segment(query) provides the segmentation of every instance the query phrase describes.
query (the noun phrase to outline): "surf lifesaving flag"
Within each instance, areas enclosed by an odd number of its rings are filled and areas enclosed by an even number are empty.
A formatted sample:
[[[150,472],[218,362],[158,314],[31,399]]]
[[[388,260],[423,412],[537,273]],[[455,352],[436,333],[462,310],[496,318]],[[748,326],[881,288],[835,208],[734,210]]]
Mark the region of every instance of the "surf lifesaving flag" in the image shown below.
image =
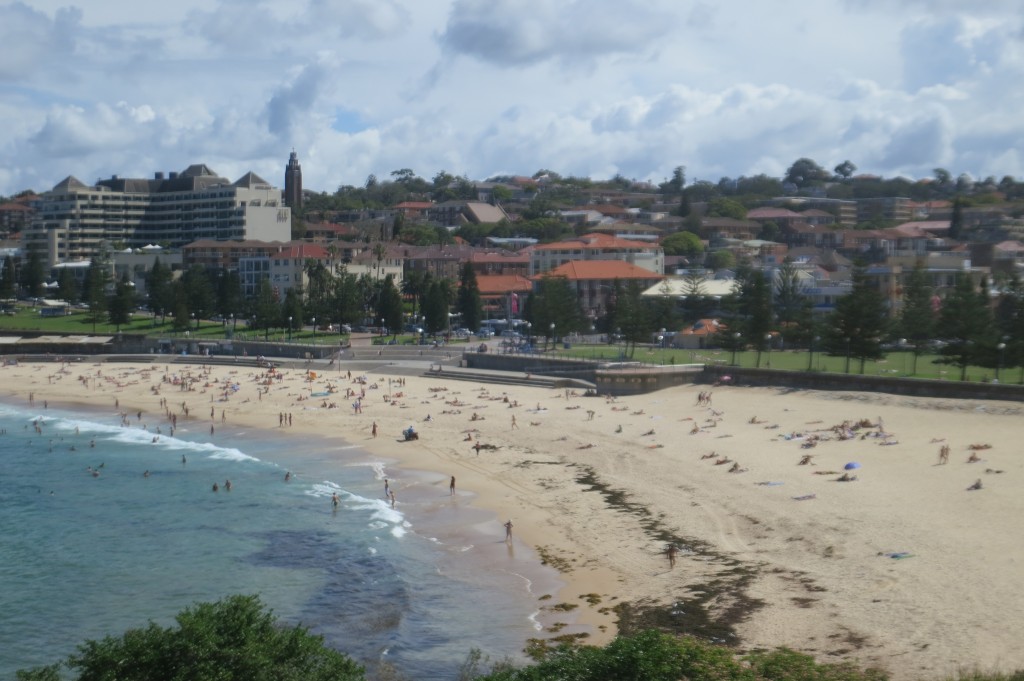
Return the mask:
[[[519,312],[519,299],[517,294],[514,291],[510,296],[510,309],[512,315],[517,315]]]

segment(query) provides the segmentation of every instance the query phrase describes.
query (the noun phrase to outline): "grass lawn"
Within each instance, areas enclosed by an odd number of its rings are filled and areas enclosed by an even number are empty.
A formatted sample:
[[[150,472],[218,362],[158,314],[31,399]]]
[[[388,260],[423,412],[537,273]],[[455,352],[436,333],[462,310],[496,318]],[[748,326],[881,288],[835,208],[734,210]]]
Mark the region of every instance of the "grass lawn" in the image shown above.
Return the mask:
[[[620,361],[635,361],[653,364],[706,364],[733,365],[733,353],[725,350],[681,350],[666,348],[638,347],[632,357],[622,357],[623,346],[613,345],[585,345],[544,353],[545,357],[565,357]],[[118,328],[103,321],[93,324],[87,311],[77,310],[65,317],[41,317],[36,309],[20,308],[14,316],[0,315],[0,331],[22,331],[61,335],[114,335]],[[850,374],[880,375],[948,380],[960,380],[960,368],[934,362],[940,356],[933,354],[921,354],[915,364],[913,354],[908,351],[893,351],[881,360],[864,362],[863,371],[859,360],[851,357],[848,368]],[[735,365],[742,367],[760,367],[781,370],[806,371],[811,360],[813,371],[847,373],[847,359],[815,351],[813,359],[805,349],[767,352],[745,351],[735,353]],[[175,331],[170,320],[163,324],[152,317],[137,314],[130,324],[122,325],[121,332],[164,338],[185,338],[185,332]],[[188,332],[188,338],[207,340],[224,339],[229,329],[221,322],[201,321]],[[295,342],[336,345],[342,337],[336,334],[322,331],[314,332],[310,329],[292,329],[291,339]],[[239,324],[233,336],[240,340],[262,341],[267,335],[263,329],[248,329]],[[985,381],[994,378],[994,369],[970,366],[967,372],[967,381]],[[1000,379],[1005,383],[1024,383],[1024,371],[1010,367],[1001,372]],[[288,342],[288,329],[271,329],[269,336],[270,342]],[[400,334],[398,344],[413,343],[416,339],[414,335]],[[374,338],[374,343],[390,341],[392,336]],[[465,344],[459,343],[452,348],[461,351]]]
[[[12,316],[0,315],[0,331],[19,332],[35,332],[58,335],[115,335],[118,331],[117,327],[106,322],[105,318],[94,325],[87,310],[73,310],[71,315],[60,317],[40,317],[38,310],[22,307]],[[186,338],[186,332],[173,329],[173,319],[168,316],[167,323],[160,323],[160,319],[141,313],[136,313],[131,322],[120,327],[121,332],[127,334],[138,334],[163,338]],[[194,323],[188,333],[188,338],[206,340],[222,339],[227,337],[230,324],[200,319],[198,324]],[[287,329],[271,329],[268,335],[264,330],[248,329],[242,323],[238,323],[233,336],[240,340],[263,340],[266,335],[272,342],[285,342],[288,337]],[[338,334],[321,331],[313,332],[312,327],[304,330],[292,329],[291,339],[296,342],[337,345],[340,338]]]
[[[727,366],[733,364],[733,352],[724,350],[685,350],[638,347],[632,357],[621,358],[622,346],[601,345],[597,346],[576,346],[569,350],[559,349],[554,356],[559,356],[640,362],[656,364],[714,364]],[[915,364],[913,353],[908,351],[892,351],[881,360],[864,362],[863,371],[860,361],[854,357],[849,360],[848,373],[856,374],[952,380],[960,380],[960,367],[935,362],[941,356],[934,354],[923,354],[918,356]],[[832,356],[816,351],[812,358],[806,350],[787,350],[758,353],[754,351],[735,352],[735,364],[740,367],[752,368],[756,367],[807,372],[810,361],[812,371],[847,373],[847,361],[845,356]],[[985,381],[994,378],[994,368],[968,366],[967,381]],[[1003,383],[1023,383],[1021,368],[1004,368],[999,376]]]

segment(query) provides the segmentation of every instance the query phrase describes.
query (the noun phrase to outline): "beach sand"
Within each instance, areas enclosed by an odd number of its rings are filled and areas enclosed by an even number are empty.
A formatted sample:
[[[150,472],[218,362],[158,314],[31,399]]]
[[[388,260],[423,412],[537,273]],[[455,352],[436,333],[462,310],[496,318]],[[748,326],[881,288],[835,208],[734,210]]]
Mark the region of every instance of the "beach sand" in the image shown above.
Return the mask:
[[[835,393],[763,388],[687,386],[612,401],[541,388],[479,384],[434,377],[388,375],[380,369],[319,368],[314,381],[301,369],[286,369],[270,380],[263,369],[175,364],[126,365],[85,363],[6,366],[2,369],[7,400],[85,406],[144,412],[141,421],[168,432],[161,398],[179,415],[179,426],[218,440],[234,427],[287,429],[287,434],[336,436],[400,465],[456,477],[457,494],[473,493],[472,505],[497,513],[492,532],[499,541],[511,519],[515,541],[527,544],[567,582],[550,606],[559,606],[573,622],[559,634],[588,632],[587,643],[605,643],[618,631],[654,623],[736,645],[742,650],[786,646],[831,662],[848,660],[885,669],[898,681],[953,673],[962,668],[1024,668],[1024,591],[1018,587],[1024,571],[1024,460],[1019,456],[1022,404],[947,400],[849,392]],[[346,389],[366,392],[358,414]],[[413,424],[420,440],[402,443],[401,431]],[[672,569],[665,551],[670,542],[680,550]],[[195,380],[189,392],[172,382],[187,376]],[[937,464],[943,444],[950,447],[949,463]],[[699,394],[709,390],[712,404],[697,404]],[[280,426],[281,414],[291,414],[291,425]],[[836,481],[847,472],[855,481]]]

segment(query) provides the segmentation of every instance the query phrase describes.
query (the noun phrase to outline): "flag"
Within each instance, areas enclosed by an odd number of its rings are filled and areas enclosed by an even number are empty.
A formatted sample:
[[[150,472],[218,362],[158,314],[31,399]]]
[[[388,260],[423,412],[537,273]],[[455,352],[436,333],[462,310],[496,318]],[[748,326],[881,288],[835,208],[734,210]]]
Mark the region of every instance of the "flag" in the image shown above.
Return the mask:
[[[512,315],[517,315],[519,312],[519,301],[518,296],[514,291],[510,297],[510,307]]]

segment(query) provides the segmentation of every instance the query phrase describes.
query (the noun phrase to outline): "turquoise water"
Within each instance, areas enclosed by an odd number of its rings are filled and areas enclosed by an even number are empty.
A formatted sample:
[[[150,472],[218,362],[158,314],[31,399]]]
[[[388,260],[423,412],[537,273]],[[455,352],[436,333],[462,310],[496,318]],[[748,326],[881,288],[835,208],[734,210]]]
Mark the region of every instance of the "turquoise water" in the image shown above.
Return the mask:
[[[294,438],[274,433],[244,433],[219,424],[214,443],[208,442],[207,424],[180,422],[174,439],[134,418],[123,428],[118,415],[0,406],[0,678],[12,678],[14,670],[53,662],[74,651],[76,644],[154,621],[167,626],[182,607],[236,593],[258,593],[283,621],[307,625],[333,646],[371,667],[383,659],[413,679],[451,679],[472,647],[494,658],[519,657],[526,638],[536,635],[538,597],[556,590],[557,579],[520,545],[506,546],[500,520],[471,507],[466,493],[449,497],[447,476],[399,470],[344,443]],[[393,510],[383,497],[383,478],[388,477],[399,501]],[[333,492],[342,500],[337,510],[331,506]]]

